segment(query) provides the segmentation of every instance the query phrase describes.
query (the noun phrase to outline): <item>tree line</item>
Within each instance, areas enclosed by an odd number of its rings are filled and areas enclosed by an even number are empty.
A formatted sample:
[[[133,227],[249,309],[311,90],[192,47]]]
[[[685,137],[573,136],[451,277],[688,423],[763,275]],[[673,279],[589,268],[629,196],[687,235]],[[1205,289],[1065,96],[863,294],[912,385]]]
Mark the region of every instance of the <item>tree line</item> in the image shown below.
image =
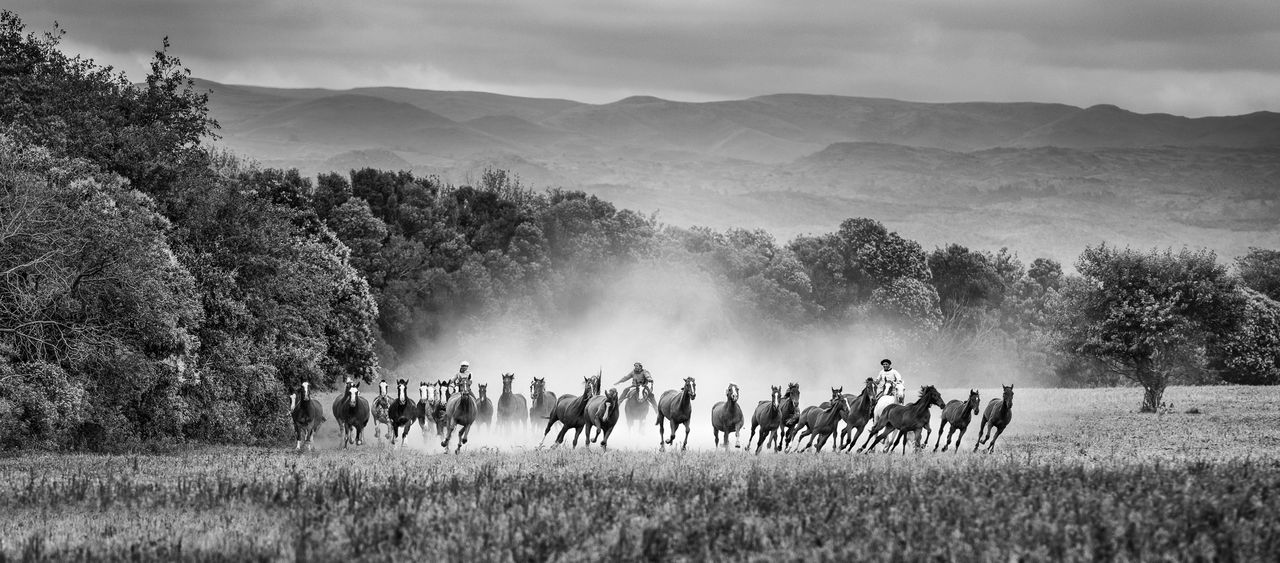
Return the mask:
[[[59,49],[60,32],[28,33],[16,13],[0,13],[0,414],[0,447],[130,447],[144,443],[276,441],[287,432],[285,389],[305,378],[324,388],[349,377],[371,380],[417,354],[423,344],[496,318],[549,337],[591,312],[621,270],[666,268],[688,272],[715,288],[734,324],[763,335],[800,331],[847,331],[915,351],[939,365],[980,365],[994,353],[1055,385],[1096,385],[1130,381],[1146,388],[1143,409],[1156,410],[1169,382],[1280,383],[1280,252],[1255,248],[1229,268],[1208,250],[1139,250],[1102,245],[1084,249],[1071,275],[1050,258],[1024,262],[1007,249],[991,252],[953,244],[929,251],[869,218],[848,218],[832,232],[780,242],[763,230],[674,227],[577,190],[531,190],[503,170],[487,170],[475,185],[457,186],[407,172],[366,169],[308,178],[293,170],[266,169],[210,146],[218,128],[186,68],[164,48],[156,53],[144,84]]]

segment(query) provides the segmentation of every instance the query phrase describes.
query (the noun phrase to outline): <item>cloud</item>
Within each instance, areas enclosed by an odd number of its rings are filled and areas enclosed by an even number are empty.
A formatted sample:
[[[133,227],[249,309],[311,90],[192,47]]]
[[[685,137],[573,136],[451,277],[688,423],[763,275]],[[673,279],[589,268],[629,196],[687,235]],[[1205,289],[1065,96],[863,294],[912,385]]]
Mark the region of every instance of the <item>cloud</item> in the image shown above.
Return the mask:
[[[1055,101],[1074,104],[1113,103],[1140,111],[1165,111],[1196,115],[1273,109],[1280,95],[1280,12],[1267,0],[1212,4],[1182,0],[1091,1],[1021,0],[882,2],[641,1],[637,0],[544,2],[480,0],[350,2],[139,0],[104,2],[18,0],[16,9],[33,29],[44,29],[57,19],[69,30],[68,43],[139,76],[146,66],[139,64],[169,35],[175,52],[199,75],[213,80],[281,86],[353,87],[367,85],[394,85],[438,89],[473,89],[601,102],[641,93],[694,101],[734,98],[778,92],[802,92],[891,97],[924,101],[1011,100]]]

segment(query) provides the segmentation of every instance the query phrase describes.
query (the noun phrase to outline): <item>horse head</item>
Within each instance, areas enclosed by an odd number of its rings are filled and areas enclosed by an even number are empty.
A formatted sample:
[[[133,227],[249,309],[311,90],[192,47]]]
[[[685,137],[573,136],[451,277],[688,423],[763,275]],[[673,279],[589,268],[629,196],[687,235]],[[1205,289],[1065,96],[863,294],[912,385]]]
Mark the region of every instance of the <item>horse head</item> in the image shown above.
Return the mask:
[[[596,396],[600,394],[601,390],[601,375],[597,374],[598,375],[591,376],[587,378],[589,384],[592,392],[592,396]]]
[[[685,394],[687,394],[690,400],[696,399],[696,383],[694,377],[688,377],[684,379],[684,386],[682,390]]]
[[[973,415],[979,415],[980,401],[981,403],[979,392],[976,390],[970,389],[969,396],[966,407],[969,410],[971,410]]]
[[[940,394],[935,387],[930,385],[931,386],[922,386],[920,395],[921,400],[930,405],[935,405],[945,410],[945,403]]]
[[[479,397],[482,399],[487,399],[487,384],[478,384]]]
[[[302,381],[300,387],[299,395],[300,397],[300,402],[307,402],[310,398],[309,394],[310,382],[308,381]]]
[[[531,383],[531,393],[535,398],[541,396],[545,391],[545,378],[540,378],[534,377]]]
[[[387,395],[387,388],[388,386],[386,381],[383,378],[379,383],[379,397],[383,397]]]
[[[425,401],[429,399],[428,393],[430,385],[421,381],[419,384],[420,400]]]
[[[359,393],[358,382],[353,381],[348,384],[345,392],[347,396],[349,405],[353,407],[356,406]]]
[[[791,382],[793,383],[789,383],[785,394],[784,395],[785,398],[792,399],[798,404],[800,397],[800,387],[798,383]]]
[[[465,378],[458,378],[452,382],[454,389],[454,393],[459,393],[466,396],[474,397],[474,393],[472,390],[472,379],[469,373]]]
[[[604,411],[602,420],[608,420],[613,412],[615,412],[617,408],[619,399],[619,395],[616,389],[610,388],[604,392]]]
[[[594,395],[596,387],[596,382],[592,380],[594,376],[592,377],[584,377],[584,383],[583,398],[588,399]]]
[[[732,403],[736,403],[739,399],[740,395],[740,391],[738,386],[734,383],[730,383],[726,390],[726,397],[728,402]]]
[[[843,398],[843,386],[838,388],[834,387],[831,388],[832,395],[831,400],[834,401]]]
[[[876,386],[874,378],[866,378],[863,391],[861,392],[861,396],[871,402],[873,402],[879,398],[876,395]]]
[[[1003,402],[1006,409],[1011,409],[1013,400],[1013,385],[1003,386]]]
[[[502,373],[503,389],[503,393],[508,394],[512,392],[512,384],[515,377],[514,373]]]
[[[772,404],[776,407],[781,400],[781,386],[771,386],[771,400]]]

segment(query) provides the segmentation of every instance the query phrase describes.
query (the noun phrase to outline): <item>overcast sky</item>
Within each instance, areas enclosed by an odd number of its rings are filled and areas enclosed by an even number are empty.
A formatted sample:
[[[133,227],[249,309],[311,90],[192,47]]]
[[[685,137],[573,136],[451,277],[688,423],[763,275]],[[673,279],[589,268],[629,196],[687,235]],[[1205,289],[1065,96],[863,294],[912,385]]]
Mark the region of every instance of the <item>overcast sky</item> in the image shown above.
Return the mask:
[[[1203,116],[1280,110],[1280,4],[1275,0],[927,0],[760,2],[748,0],[584,0],[580,1],[406,0],[6,0],[32,30],[47,30],[56,19],[67,31],[63,47],[142,78],[152,52],[169,36],[172,50],[198,76],[225,83],[339,88],[385,85],[444,90],[479,90],[525,96],[556,97],[600,103],[639,93],[689,101],[741,98],[770,93],[793,92],[885,97],[922,101],[1046,101],[1085,106],[1107,102],[1137,111]]]

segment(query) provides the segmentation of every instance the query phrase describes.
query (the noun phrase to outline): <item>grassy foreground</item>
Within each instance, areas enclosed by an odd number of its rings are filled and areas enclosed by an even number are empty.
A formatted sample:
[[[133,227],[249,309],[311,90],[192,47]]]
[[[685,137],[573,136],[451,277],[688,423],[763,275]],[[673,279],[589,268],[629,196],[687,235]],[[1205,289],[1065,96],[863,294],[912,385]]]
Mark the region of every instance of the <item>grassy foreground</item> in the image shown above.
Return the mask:
[[[5,557],[66,559],[389,560],[393,559],[534,561],[639,560],[766,560],[935,559],[939,560],[1268,559],[1280,552],[1280,411],[1278,390],[1222,387],[1171,389],[1177,410],[1163,415],[1138,415],[1119,406],[1137,403],[1132,391],[1021,390],[1013,424],[993,455],[971,453],[976,426],[959,454],[858,455],[766,454],[756,457],[740,451],[502,451],[485,447],[448,457],[435,450],[391,451],[371,445],[345,451],[324,448],[300,456],[287,449],[206,449],[180,455],[29,455],[0,459],[0,551]],[[1202,414],[1181,413],[1194,405]]]

